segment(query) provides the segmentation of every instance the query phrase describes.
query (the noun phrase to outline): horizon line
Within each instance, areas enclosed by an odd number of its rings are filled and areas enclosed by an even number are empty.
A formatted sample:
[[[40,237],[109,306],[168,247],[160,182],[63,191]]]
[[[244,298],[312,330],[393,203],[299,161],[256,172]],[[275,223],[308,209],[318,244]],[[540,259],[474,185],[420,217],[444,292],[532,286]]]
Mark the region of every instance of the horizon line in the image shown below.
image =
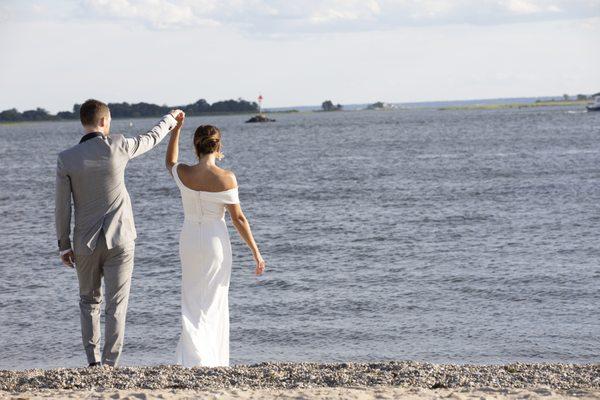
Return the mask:
[[[495,97],[479,98],[449,99],[426,100],[410,101],[386,101],[376,100],[388,104],[392,104],[396,105],[409,104],[444,103],[461,102],[486,101],[515,100],[544,99],[562,98],[564,94],[560,95],[528,96]],[[122,103],[135,104],[144,103],[166,107],[170,107],[183,106],[193,104],[200,100],[205,100],[209,105],[217,102],[233,100],[236,101],[242,100],[257,104],[257,100],[248,100],[240,97],[212,101],[212,103],[207,101],[205,98],[201,98],[191,103],[174,105],[153,103],[143,100],[135,102],[121,101],[109,101],[105,104],[117,104]],[[314,107],[320,107],[320,104],[295,104],[297,105],[263,107],[264,110],[275,109],[292,109],[295,107],[303,108]],[[372,104],[375,102],[363,102],[345,103],[332,101],[334,103],[349,106],[359,106]],[[575,97],[578,95],[585,95],[589,97],[598,92],[592,92],[590,93],[582,93],[568,94],[569,97]],[[24,108],[22,112],[41,108],[47,111],[46,107],[36,106],[32,108]],[[20,110],[15,107],[11,107],[0,111],[0,112],[13,109]],[[58,110],[54,114],[56,113],[69,110]],[[72,105],[80,104],[76,102]],[[322,101],[331,100],[330,98]]]

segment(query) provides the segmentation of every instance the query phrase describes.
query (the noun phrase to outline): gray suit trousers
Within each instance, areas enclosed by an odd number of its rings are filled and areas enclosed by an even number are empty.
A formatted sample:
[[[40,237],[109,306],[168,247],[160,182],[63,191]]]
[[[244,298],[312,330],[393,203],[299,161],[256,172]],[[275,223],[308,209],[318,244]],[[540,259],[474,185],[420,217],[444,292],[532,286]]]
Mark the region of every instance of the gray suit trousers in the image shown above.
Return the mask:
[[[133,272],[135,241],[108,249],[104,235],[101,233],[94,251],[89,255],[75,253],[76,268],[79,282],[81,327],[83,344],[89,363],[102,361],[103,364],[114,366],[118,363],[123,345],[126,317],[132,272]],[[100,360],[100,307],[102,303],[102,277],[104,277],[105,297],[105,339],[102,360]]]

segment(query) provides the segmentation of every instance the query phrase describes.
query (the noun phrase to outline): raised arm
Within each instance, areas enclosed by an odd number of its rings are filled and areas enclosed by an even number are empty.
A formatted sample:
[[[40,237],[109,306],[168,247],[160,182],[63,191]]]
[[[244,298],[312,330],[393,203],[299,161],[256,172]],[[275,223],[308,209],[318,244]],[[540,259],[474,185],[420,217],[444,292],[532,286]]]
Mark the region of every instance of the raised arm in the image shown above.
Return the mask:
[[[242,238],[246,243],[252,252],[256,265],[255,271],[256,275],[260,275],[265,271],[266,264],[260,252],[251,232],[250,225],[241,208],[240,203],[234,204],[227,204],[226,207],[231,217],[234,226]]]
[[[151,130],[145,133],[141,134],[134,138],[126,138],[124,143],[125,143],[126,150],[130,158],[136,157],[150,150],[158,144],[177,124],[176,117],[184,111],[178,110],[174,110],[162,118]]]
[[[71,228],[71,183],[60,157],[57,161],[55,196],[55,218],[56,232],[58,240],[58,245],[61,258],[64,264],[73,268],[73,261],[74,257],[71,248],[70,234]]]
[[[165,166],[171,175],[173,166],[177,163],[178,159],[179,143],[179,137],[180,133],[185,117],[185,113],[181,112],[176,118],[177,124],[171,132],[171,134],[165,158]]]

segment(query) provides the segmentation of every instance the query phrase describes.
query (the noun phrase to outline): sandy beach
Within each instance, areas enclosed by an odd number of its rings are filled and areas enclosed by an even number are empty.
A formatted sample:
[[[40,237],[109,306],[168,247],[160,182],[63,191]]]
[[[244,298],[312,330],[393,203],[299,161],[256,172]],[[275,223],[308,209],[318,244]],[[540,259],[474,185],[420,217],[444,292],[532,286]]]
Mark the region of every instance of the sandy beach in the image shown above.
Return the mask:
[[[499,389],[493,388],[463,389],[441,389],[403,388],[383,386],[368,388],[320,388],[283,390],[279,389],[236,389],[205,391],[172,389],[168,390],[86,390],[76,391],[54,390],[45,390],[13,394],[0,391],[0,399],[54,399],[58,398],[75,399],[244,399],[349,399],[355,400],[388,399],[439,399],[443,398],[458,399],[548,399],[564,398],[595,399],[600,398],[600,390],[585,390],[579,389],[566,391],[554,390],[542,387],[531,389]]]
[[[600,364],[525,364],[519,363],[504,365],[449,365],[412,362],[386,362],[382,363],[348,363],[332,364],[292,363],[276,364],[268,363],[227,368],[196,368],[188,369],[176,366],[64,369],[16,371],[0,371],[0,399],[74,398],[73,399],[183,399],[191,398],[224,399],[311,399],[376,399],[411,398],[417,399],[448,398],[464,399],[477,398],[600,398]]]

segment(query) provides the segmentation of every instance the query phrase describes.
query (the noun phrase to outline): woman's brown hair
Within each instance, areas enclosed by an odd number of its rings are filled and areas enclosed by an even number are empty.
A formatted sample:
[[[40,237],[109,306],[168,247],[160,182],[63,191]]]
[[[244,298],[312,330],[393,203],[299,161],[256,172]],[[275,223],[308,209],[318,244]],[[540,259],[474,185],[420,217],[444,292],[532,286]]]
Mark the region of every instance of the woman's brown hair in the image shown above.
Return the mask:
[[[224,157],[220,151],[221,147],[221,132],[217,127],[210,125],[201,125],[196,130],[194,134],[193,143],[198,158],[206,154],[217,153],[217,158],[220,159]]]

